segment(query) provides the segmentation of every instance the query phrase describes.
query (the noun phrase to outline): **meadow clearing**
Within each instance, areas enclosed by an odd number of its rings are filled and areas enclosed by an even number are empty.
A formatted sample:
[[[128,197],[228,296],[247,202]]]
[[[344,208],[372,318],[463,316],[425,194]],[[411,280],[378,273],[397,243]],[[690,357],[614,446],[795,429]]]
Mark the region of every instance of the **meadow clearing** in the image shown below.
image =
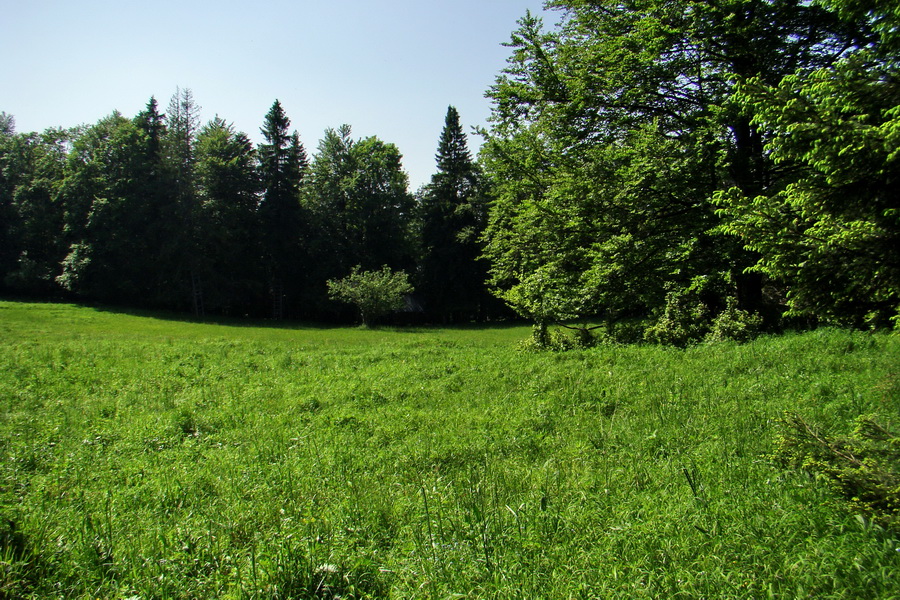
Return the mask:
[[[72,305],[0,302],[0,598],[161,599],[218,598],[900,598],[900,536],[847,506],[823,481],[771,459],[785,414],[796,414],[825,432],[848,432],[857,416],[871,413],[896,431],[900,418],[900,336],[829,329],[762,337],[750,343],[702,345],[683,350],[652,346],[607,346],[564,352],[527,352],[519,348],[531,329],[515,325],[448,329],[367,329],[238,322],[198,323],[158,315],[116,312]]]

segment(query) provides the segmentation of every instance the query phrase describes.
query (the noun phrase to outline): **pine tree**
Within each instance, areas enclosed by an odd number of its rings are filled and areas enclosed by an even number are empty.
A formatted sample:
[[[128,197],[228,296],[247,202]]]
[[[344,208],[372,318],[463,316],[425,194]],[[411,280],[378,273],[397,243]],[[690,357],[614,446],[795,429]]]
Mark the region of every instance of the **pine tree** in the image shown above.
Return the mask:
[[[199,317],[203,312],[202,282],[199,276],[199,249],[196,241],[200,238],[199,201],[196,178],[195,144],[200,122],[200,107],[195,102],[192,91],[188,88],[177,88],[166,111],[167,129],[163,138],[163,149],[165,168],[168,179],[165,193],[161,202],[158,223],[160,227],[156,234],[161,254],[160,258],[159,285],[165,303],[179,305],[189,298],[193,312]]]
[[[475,186],[477,181],[477,175],[471,154],[468,149],[467,139],[461,125],[457,109],[449,105],[445,119],[445,124],[441,134],[437,153],[435,157],[437,165],[437,173],[432,177],[431,187],[456,196],[457,202],[468,196]]]
[[[147,134],[148,142],[147,147],[148,154],[154,157],[158,160],[161,155],[162,140],[166,132],[166,117],[159,112],[157,100],[152,95],[144,111],[140,112],[134,119],[135,124]]]
[[[196,104],[192,91],[188,88],[177,88],[175,93],[170,100],[166,115],[167,125],[167,130],[164,138],[166,159],[174,174],[176,186],[181,197],[190,194],[193,183],[194,151],[194,142],[200,126],[200,106]]]

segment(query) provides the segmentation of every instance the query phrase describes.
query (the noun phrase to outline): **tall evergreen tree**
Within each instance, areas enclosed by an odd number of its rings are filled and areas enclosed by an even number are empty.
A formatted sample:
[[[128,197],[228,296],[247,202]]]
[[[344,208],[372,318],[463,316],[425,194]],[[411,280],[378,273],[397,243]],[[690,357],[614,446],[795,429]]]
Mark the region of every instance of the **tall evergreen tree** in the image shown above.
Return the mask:
[[[145,110],[140,112],[135,118],[135,122],[145,133],[148,139],[147,150],[148,156],[161,162],[162,150],[162,141],[166,133],[166,117],[159,112],[158,102],[152,95],[146,106]]]
[[[436,155],[437,171],[421,195],[418,210],[419,214],[421,255],[419,261],[417,289],[422,298],[426,312],[444,321],[477,319],[491,296],[486,294],[486,262],[479,260],[482,249],[479,241],[485,225],[485,203],[478,169],[471,156],[457,109],[451,105],[447,111]]]
[[[0,111],[0,137],[5,137],[12,136],[15,132],[15,120],[14,116],[9,114],[4,111]]]
[[[159,249],[159,267],[157,271],[157,287],[164,296],[163,300],[169,305],[184,306],[189,298],[191,307],[197,316],[203,313],[202,281],[199,274],[199,261],[197,241],[200,235],[199,204],[195,168],[195,144],[200,124],[200,107],[196,104],[192,91],[188,88],[177,88],[169,103],[166,114],[166,129],[162,141],[163,159],[167,181],[161,186],[160,197],[157,207],[158,213],[150,234]]]
[[[303,233],[303,217],[299,194],[301,185],[307,166],[307,155],[297,133],[289,133],[290,122],[280,102],[276,100],[266,115],[261,132],[266,142],[258,146],[259,176],[263,191],[258,208],[263,240],[263,258],[271,288],[273,300],[273,316],[281,319],[284,315],[284,300],[293,301],[304,286]]]

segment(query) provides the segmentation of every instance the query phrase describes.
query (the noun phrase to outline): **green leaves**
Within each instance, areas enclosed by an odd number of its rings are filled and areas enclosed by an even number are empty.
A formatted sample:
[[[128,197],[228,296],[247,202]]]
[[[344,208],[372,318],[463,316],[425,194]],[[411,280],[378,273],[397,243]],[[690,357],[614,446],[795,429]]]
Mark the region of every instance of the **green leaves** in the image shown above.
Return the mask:
[[[715,200],[725,221],[721,231],[737,236],[745,246],[761,254],[754,268],[787,284],[790,313],[855,325],[885,326],[900,307],[900,266],[895,249],[900,245],[900,222],[896,218],[900,193],[900,165],[897,161],[900,150],[900,86],[897,82],[899,55],[888,46],[875,44],[853,51],[829,67],[793,73],[774,85],[766,85],[757,77],[740,84],[735,98],[755,112],[754,123],[768,134],[766,149],[779,167],[790,174],[782,183],[748,199],[737,189],[718,193]],[[870,19],[889,19],[890,13],[875,13]]]
[[[752,269],[784,287],[794,313],[860,322],[866,314],[882,324],[897,304],[897,219],[900,94],[896,86],[898,57],[888,51],[886,21],[893,14],[875,1],[873,13],[797,2],[746,0],[715,3],[641,1],[629,3],[558,1],[549,5],[565,12],[558,27],[547,34],[537,19],[525,18],[512,39],[510,64],[488,94],[494,101],[494,122],[481,156],[496,189],[485,249],[497,294],[523,314],[558,319],[593,315],[660,314],[667,287],[683,287],[695,276],[728,273],[742,309],[763,309],[762,278],[747,271]]]
[[[663,301],[665,282],[675,277],[686,277],[691,269],[704,264],[706,248],[696,242],[711,222],[711,212],[699,201],[704,191],[696,189],[697,162],[679,144],[651,125],[629,132],[622,144],[591,146],[576,154],[560,154],[534,143],[536,139],[526,133],[507,140],[492,139],[483,152],[489,172],[495,175],[495,195],[487,235],[486,255],[491,259],[493,281],[499,295],[522,315],[552,321],[600,315],[613,320],[645,309]],[[528,177],[515,177],[516,172],[529,170],[528,163],[544,163]]]
[[[369,327],[379,318],[402,308],[405,303],[405,296],[413,291],[406,273],[402,271],[396,272],[384,265],[380,271],[363,271],[357,265],[346,278],[327,281],[329,296],[333,299],[355,305],[359,311],[363,326]]]

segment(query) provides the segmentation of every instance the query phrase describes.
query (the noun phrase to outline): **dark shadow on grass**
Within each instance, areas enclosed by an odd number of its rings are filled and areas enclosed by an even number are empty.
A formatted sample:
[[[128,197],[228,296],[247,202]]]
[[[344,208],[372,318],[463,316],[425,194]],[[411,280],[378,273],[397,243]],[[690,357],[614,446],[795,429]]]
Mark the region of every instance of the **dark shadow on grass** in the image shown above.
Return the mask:
[[[256,317],[230,317],[221,315],[197,316],[187,313],[154,309],[145,309],[115,306],[80,304],[82,306],[102,312],[155,319],[171,322],[212,325],[241,328],[261,328],[291,330],[307,330],[337,328],[343,326],[338,324],[330,324],[286,319],[282,320],[267,319]]]
[[[255,317],[230,317],[219,315],[204,316],[200,317],[187,313],[168,310],[140,308],[78,302],[66,302],[73,305],[101,312],[147,318],[176,323],[202,324],[240,328],[256,328],[286,330],[297,330],[358,329],[363,331],[367,329],[358,324],[343,322],[291,320],[291,319],[278,320]],[[375,331],[386,331],[410,334],[423,334],[432,333],[437,330],[454,331],[484,331],[509,329],[527,326],[528,322],[517,320],[446,325],[434,324],[400,325],[392,324],[376,325],[368,329]]]

